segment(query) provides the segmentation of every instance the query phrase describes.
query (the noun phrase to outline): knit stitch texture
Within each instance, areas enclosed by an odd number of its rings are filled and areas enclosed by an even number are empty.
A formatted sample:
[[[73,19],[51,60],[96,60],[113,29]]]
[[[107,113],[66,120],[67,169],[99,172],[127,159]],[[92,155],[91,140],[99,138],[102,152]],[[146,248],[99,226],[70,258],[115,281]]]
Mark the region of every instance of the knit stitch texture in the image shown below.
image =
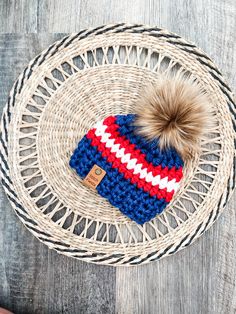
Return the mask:
[[[99,122],[82,138],[70,159],[70,166],[75,169],[78,174],[81,178],[85,178],[95,163],[107,172],[97,187],[97,191],[101,196],[106,198],[112,205],[120,209],[122,213],[139,224],[143,224],[162,212],[171,200],[178,187],[183,174],[183,161],[175,149],[172,148],[162,151],[158,149],[158,140],[148,141],[137,134],[136,128],[133,124],[135,117],[133,114],[124,115],[110,116]]]

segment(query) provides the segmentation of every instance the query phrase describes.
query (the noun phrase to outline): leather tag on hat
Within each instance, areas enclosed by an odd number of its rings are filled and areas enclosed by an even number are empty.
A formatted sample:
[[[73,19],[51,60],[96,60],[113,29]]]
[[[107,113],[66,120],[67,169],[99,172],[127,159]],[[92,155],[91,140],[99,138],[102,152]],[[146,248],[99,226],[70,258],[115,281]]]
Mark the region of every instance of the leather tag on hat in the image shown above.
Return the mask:
[[[83,181],[85,185],[91,188],[96,189],[96,188],[101,181],[104,177],[106,175],[106,171],[102,169],[102,168],[95,164],[91,169],[87,175],[84,179]]]

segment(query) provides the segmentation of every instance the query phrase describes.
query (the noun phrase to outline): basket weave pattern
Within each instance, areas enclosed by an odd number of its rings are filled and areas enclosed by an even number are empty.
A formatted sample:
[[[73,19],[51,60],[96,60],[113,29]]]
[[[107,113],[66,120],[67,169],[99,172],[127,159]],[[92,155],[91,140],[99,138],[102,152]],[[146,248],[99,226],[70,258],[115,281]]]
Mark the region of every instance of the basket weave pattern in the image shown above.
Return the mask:
[[[114,265],[136,265],[146,263],[174,253],[190,244],[211,226],[223,209],[234,188],[235,180],[234,158],[235,154],[235,106],[232,94],[219,71],[206,54],[195,46],[176,35],[160,29],[139,25],[118,24],[99,27],[68,36],[52,45],[33,60],[19,77],[12,89],[2,117],[0,150],[2,181],[6,192],[17,214],[29,230],[40,240],[60,253],[95,263]],[[164,212],[151,221],[141,226],[131,221],[96,193],[82,184],[81,180],[69,166],[69,159],[77,143],[95,122],[111,115],[131,113],[145,85],[156,80],[159,73],[170,70],[183,71],[190,74],[204,85],[214,106],[218,122],[218,130],[212,130],[208,140],[202,143],[202,152],[186,164],[184,178],[176,195]]]

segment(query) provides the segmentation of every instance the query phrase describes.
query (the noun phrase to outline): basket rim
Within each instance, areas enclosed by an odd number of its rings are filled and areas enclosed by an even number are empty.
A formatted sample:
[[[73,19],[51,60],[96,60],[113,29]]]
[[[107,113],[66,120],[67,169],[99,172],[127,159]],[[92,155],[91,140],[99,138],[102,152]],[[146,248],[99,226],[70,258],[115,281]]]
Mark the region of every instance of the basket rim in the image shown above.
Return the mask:
[[[12,188],[11,179],[6,170],[8,169],[7,158],[7,150],[8,128],[11,121],[11,108],[14,107],[16,95],[21,93],[24,83],[30,78],[35,66],[39,67],[47,57],[53,56],[59,49],[63,49],[64,45],[68,45],[80,36],[83,38],[78,40],[81,40],[90,36],[98,36],[101,32],[105,33],[110,31],[117,30],[124,32],[155,32],[155,34],[164,35],[168,37],[173,35],[175,39],[195,50],[211,61],[211,59],[202,51],[189,41],[185,41],[182,37],[163,29],[140,24],[130,24],[121,23],[117,24],[110,24],[101,26],[94,28],[85,29],[75,34],[68,35],[51,45],[33,59],[20,75],[12,87],[8,101],[4,108],[1,123],[1,144],[0,151],[2,184],[10,202],[16,213],[25,226],[42,242],[46,244],[51,248],[62,254],[74,257],[77,256],[70,255],[67,251],[62,249],[59,245],[51,243],[46,237],[52,237],[54,236],[41,231],[36,222],[32,221],[25,210],[20,203],[18,197]],[[179,243],[167,248],[156,256],[155,257],[155,261],[166,255],[170,255],[189,245],[211,226],[218,217],[221,212],[232,195],[235,187],[235,179],[232,184],[229,180],[225,198],[222,194],[216,213],[211,212],[207,221],[203,224],[198,225],[194,231],[186,238],[182,239]],[[228,87],[223,91],[228,95],[227,97],[231,100],[235,111],[235,106],[232,93],[219,71],[214,64],[215,70],[218,74],[218,75],[223,87]],[[94,263],[116,266],[121,264],[109,263],[105,260],[93,259],[86,257],[78,257],[81,259]],[[143,257],[137,262],[130,261],[129,263],[123,264],[128,266],[147,263],[152,260],[152,256],[147,257]],[[233,178],[235,178],[235,156],[232,168]],[[233,122],[235,119],[235,114],[232,108],[230,107]]]

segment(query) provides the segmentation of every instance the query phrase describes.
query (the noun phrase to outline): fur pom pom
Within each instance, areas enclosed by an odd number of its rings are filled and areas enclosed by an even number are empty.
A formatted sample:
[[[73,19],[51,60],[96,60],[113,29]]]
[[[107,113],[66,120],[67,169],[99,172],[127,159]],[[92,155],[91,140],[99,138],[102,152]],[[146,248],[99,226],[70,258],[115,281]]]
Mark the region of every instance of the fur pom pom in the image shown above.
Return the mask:
[[[214,125],[214,121],[212,108],[207,96],[200,84],[190,77],[186,77],[182,74],[174,74],[172,75],[161,75],[156,84],[146,88],[141,98],[138,102],[136,111],[137,117],[135,123],[138,128],[139,134],[150,140],[159,138],[159,145],[161,149],[173,147],[179,152],[183,159],[187,159],[193,154],[199,151],[200,141],[208,130]]]

